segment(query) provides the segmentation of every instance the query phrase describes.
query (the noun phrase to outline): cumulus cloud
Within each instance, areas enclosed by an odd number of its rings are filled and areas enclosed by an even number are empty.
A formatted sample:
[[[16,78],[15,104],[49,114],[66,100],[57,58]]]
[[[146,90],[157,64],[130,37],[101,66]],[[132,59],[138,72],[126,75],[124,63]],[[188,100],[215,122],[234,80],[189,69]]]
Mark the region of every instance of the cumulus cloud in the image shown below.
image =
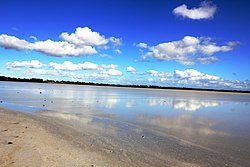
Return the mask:
[[[137,71],[134,67],[130,66],[128,67],[127,68],[127,72],[129,72],[133,74],[136,74]]]
[[[37,37],[29,36],[36,41],[34,43],[30,43],[25,40],[17,38],[18,37],[11,36],[4,34],[0,35],[0,46],[6,49],[25,50],[31,50],[39,52],[47,55],[60,57],[73,56],[87,56],[92,55],[97,53],[97,48],[108,48],[107,44],[111,44],[117,46],[121,44],[121,39],[113,37],[107,38],[99,33],[94,31],[87,27],[82,28],[78,27],[75,32],[70,34],[66,32],[61,33],[60,38],[63,41],[53,41],[49,39],[44,41],[37,41]],[[121,52],[118,48],[115,52]]]
[[[173,74],[166,72],[161,72],[154,70],[147,70],[147,73],[151,76],[163,78],[165,78],[161,80],[164,81],[165,81],[165,79],[173,76]]]
[[[96,64],[89,62],[84,62],[83,64],[77,63],[79,64],[75,64],[69,61],[65,61],[61,64],[60,64],[52,62],[49,63],[49,67],[50,67],[56,70],[73,70],[71,71],[80,70],[97,70],[98,68],[98,64]]]
[[[152,76],[158,76],[159,72],[154,70],[148,70],[147,73],[148,73]]]
[[[115,81],[116,79],[117,81],[120,79],[110,78],[113,77],[121,76],[122,74],[120,71],[113,69],[106,71],[105,70],[100,72],[84,73],[77,73],[73,71],[67,71],[52,69],[53,70],[43,69],[39,69],[29,68],[22,73],[25,75],[40,75],[55,76],[58,78],[68,78],[71,80],[79,80],[84,79],[85,82],[89,81],[90,82],[97,82],[95,81],[104,82],[102,81],[109,82],[111,80]]]
[[[149,82],[153,82],[155,80],[152,78],[148,78],[147,81]]]
[[[213,45],[214,44],[209,44],[211,45],[205,45],[200,47],[201,52],[206,55],[211,55],[215,53],[216,52],[227,52],[232,50],[233,48],[230,46],[221,46],[221,47]]]
[[[167,80],[166,78],[160,78],[160,81],[163,82]]]
[[[187,5],[183,4],[183,5],[177,7],[173,10],[173,14],[177,16],[178,16],[195,20],[208,19],[214,18],[213,17],[216,11],[217,7],[210,1],[203,1],[200,5],[200,6],[201,7],[197,8],[188,9]]]
[[[109,40],[114,46],[118,46],[122,45],[122,39],[120,38],[110,37]]]
[[[118,66],[114,64],[101,64],[101,65],[90,62],[76,63],[77,64],[70,62],[72,61],[64,61],[64,62],[60,64],[55,62],[51,62],[47,64],[44,64],[37,60],[33,60],[29,61],[24,61],[18,62],[20,61],[8,62],[6,64],[6,68],[10,70],[21,70],[21,68],[27,68],[29,69],[25,70],[23,74],[28,75],[43,75],[61,77],[67,77],[71,79],[87,79],[92,82],[106,78],[111,77],[115,77],[123,75],[121,71],[117,70]],[[93,72],[84,72],[88,70],[89,71],[95,71]],[[37,68],[41,68],[42,69],[37,69]],[[107,82],[109,81],[108,79]]]
[[[27,75],[37,75],[35,74],[42,75],[48,75],[59,76],[60,74],[60,72],[56,70],[52,70],[38,69],[29,69],[25,71],[24,74]]]
[[[107,73],[109,74],[107,75],[114,76],[120,76],[124,74],[120,71],[115,69],[109,69]]]
[[[28,49],[29,42],[25,41],[27,40],[22,40],[17,38],[13,36],[9,36],[5,34],[1,34],[3,35],[0,35],[0,47],[2,47],[6,49],[24,50]]]
[[[225,89],[250,89],[250,82],[248,81],[227,80],[226,80],[215,75],[206,74],[201,72],[194,69],[188,69],[184,70],[176,70],[172,73],[168,72],[161,72],[154,70],[148,70],[147,72],[150,77],[151,75],[151,79],[146,79],[147,82],[152,82],[160,84],[163,83],[169,85],[167,86],[180,87],[191,87],[204,88]]]
[[[210,38],[198,37],[189,36],[185,36],[184,38],[178,41],[174,41],[163,43],[161,43],[155,46],[150,46],[152,47],[147,46],[146,51],[147,51],[142,57],[144,60],[148,57],[154,58],[161,61],[170,61],[172,60],[184,65],[193,65],[197,63],[208,64],[215,62],[219,60],[216,56],[211,57],[211,56],[218,52],[227,52],[233,50],[234,48],[238,43],[239,42],[229,42],[224,45],[220,46],[213,42],[212,43]]]
[[[47,79],[50,76],[62,79],[65,77],[70,80],[79,80],[83,79],[83,81],[88,82],[110,83],[133,84],[151,84],[164,86],[177,87],[185,87],[204,88],[223,89],[227,89],[250,90],[250,81],[227,80],[219,77],[219,76],[203,73],[195,69],[177,70],[173,72],[165,72],[153,70],[147,70],[146,73],[139,73],[134,67],[130,66],[127,67],[127,72],[128,72],[140,75],[136,79],[132,79],[124,77],[119,77],[124,74],[119,70],[117,65],[113,64],[97,64],[90,62],[76,63],[76,64],[69,61],[65,61],[61,64],[52,62],[45,64],[37,60],[33,60],[29,61],[22,61],[6,62],[6,68],[10,70],[19,70],[22,68],[26,68],[23,74],[26,75],[33,75],[37,78],[37,75],[46,75]]]
[[[198,57],[197,60],[199,63],[204,64],[209,64],[219,61],[219,58],[212,56],[210,57]]]
[[[107,64],[109,65],[103,64],[100,65],[90,62],[79,63],[75,64],[70,61],[65,61],[61,64],[53,62],[50,62],[48,65],[48,67],[52,68],[56,70],[67,70],[71,71],[86,70],[95,70],[102,71],[106,69],[117,69],[118,67],[117,65],[113,64]]]
[[[118,67],[118,65],[112,64],[107,65],[103,64],[99,66],[99,69],[117,69]]]
[[[30,44],[30,50],[34,50],[48,55],[62,57],[68,56],[72,56],[91,55],[97,53],[96,49],[90,46],[84,46],[78,47],[74,45],[67,42],[61,41],[56,42],[51,40],[48,40],[44,41],[40,41],[33,43],[35,44]]]
[[[145,43],[140,43],[136,45],[136,46],[140,48],[144,48],[144,49],[148,47],[149,46]]]
[[[18,62],[20,61],[8,62],[6,64],[6,68],[9,69],[19,69],[24,67],[29,68],[40,68],[45,66],[44,64],[37,60],[32,60],[30,61],[24,61]]]
[[[108,39],[105,38],[105,36],[101,35],[97,32],[93,31],[89,28],[87,27],[83,27],[85,28],[77,27],[75,33],[68,34],[67,32],[63,32],[60,36],[60,38],[64,41],[66,41],[73,44],[81,46],[83,45],[84,46],[88,45],[97,46],[104,45],[108,43]]]
[[[204,74],[196,70],[192,69],[188,69],[183,71],[177,70],[175,70],[174,75],[176,77],[182,79],[187,79],[193,81],[208,80],[214,80],[216,81],[221,79],[217,76],[210,75],[206,74]]]

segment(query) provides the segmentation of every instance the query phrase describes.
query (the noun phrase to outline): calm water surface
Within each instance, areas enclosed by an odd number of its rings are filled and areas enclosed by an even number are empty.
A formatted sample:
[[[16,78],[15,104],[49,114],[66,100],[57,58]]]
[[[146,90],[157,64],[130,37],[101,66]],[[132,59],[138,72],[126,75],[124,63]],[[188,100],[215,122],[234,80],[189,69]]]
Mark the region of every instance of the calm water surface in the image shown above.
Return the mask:
[[[205,166],[222,164],[225,165],[250,166],[250,95],[243,94],[218,93],[183,91],[138,89],[130,88],[118,88],[86,86],[68,85],[6,82],[0,82],[0,107],[13,108],[19,110],[32,111],[38,111],[44,115],[60,118],[71,122],[78,122],[78,129],[84,124],[94,129],[103,135],[118,139],[126,145],[126,143],[133,143],[155,151],[159,155],[171,155],[176,156],[184,161],[188,159],[193,162],[202,161]],[[177,140],[172,142],[169,138]],[[190,147],[192,147],[192,153],[190,153]],[[136,140],[137,136],[141,140]]]

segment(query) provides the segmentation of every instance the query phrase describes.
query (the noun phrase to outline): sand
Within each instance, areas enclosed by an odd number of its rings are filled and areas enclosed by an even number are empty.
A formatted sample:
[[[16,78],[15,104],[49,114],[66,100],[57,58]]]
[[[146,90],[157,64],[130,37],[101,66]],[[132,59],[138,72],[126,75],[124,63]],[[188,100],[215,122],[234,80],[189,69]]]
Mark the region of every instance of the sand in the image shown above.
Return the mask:
[[[92,151],[91,153],[88,149],[81,149],[81,147],[75,145],[70,141],[66,140],[68,139],[59,138],[59,134],[48,132],[47,128],[53,129],[54,132],[59,129],[54,129],[44,122],[39,118],[32,115],[9,110],[4,109],[0,109],[0,153],[0,166],[2,167],[6,166],[21,167],[35,167],[42,166],[46,167],[59,166],[57,167],[70,166],[80,167],[84,166],[88,167],[101,166],[122,166],[118,162],[112,161],[103,156],[99,155]]]
[[[82,117],[77,121],[81,124],[74,123],[78,117],[57,112],[43,112],[29,113],[21,112],[0,108],[0,167],[62,167],[66,166],[83,167],[138,167],[157,166],[161,167],[170,166],[190,167],[207,166],[245,166],[250,163],[246,158],[238,159],[224,153],[213,150],[194,143],[189,142],[170,135],[163,137],[153,135],[143,130],[140,132],[135,127],[129,130],[125,130],[129,125],[122,124],[122,133],[117,133],[118,130],[111,127],[106,127],[106,129],[100,129],[100,125],[95,127],[93,123],[89,125],[85,123],[87,119]],[[70,120],[65,120],[65,117]]]
[[[0,166],[3,167],[7,166],[10,167],[50,167],[55,166],[62,167],[66,166],[85,167],[103,167],[107,166],[111,167],[124,166],[152,166],[152,164],[162,166],[196,166],[195,164],[187,163],[175,160],[170,158],[162,159],[146,155],[140,158],[136,158],[142,156],[135,152],[131,152],[128,150],[122,150],[116,145],[112,146],[107,142],[103,142],[87,131],[80,140],[74,131],[67,125],[64,126],[63,123],[54,119],[35,114],[19,112],[0,108]]]

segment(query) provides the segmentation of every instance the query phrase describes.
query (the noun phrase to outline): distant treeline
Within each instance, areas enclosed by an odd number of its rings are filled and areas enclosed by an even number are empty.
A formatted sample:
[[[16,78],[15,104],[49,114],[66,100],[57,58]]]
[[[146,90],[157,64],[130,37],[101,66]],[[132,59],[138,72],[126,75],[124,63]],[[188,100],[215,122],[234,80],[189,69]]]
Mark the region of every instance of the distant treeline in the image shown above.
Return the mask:
[[[232,90],[228,90],[210,89],[193,88],[179,87],[166,87],[151,85],[129,85],[111,84],[96,83],[90,82],[82,82],[76,81],[78,82],[68,81],[59,81],[49,80],[45,80],[38,78],[32,78],[28,79],[22,78],[15,78],[3,76],[0,76],[0,81],[5,81],[22,82],[26,82],[43,83],[47,83],[66,84],[83,85],[87,85],[104,86],[121,87],[140,88],[160,89],[164,89],[181,90],[186,90],[205,91],[211,91],[222,92],[226,92],[245,93],[250,93],[250,91]]]

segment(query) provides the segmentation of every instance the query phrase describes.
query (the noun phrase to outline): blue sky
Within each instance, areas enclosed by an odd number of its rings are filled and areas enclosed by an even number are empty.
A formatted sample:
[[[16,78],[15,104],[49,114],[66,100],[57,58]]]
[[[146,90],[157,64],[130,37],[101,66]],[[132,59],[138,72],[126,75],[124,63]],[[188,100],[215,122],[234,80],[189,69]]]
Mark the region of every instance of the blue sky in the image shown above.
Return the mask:
[[[0,75],[15,77],[30,78],[38,77],[46,79],[79,81],[105,83],[132,84],[190,87],[227,89],[250,90],[249,56],[250,22],[250,14],[248,10],[250,2],[241,0],[235,1],[222,0],[218,1],[182,0],[118,0],[86,0],[54,1],[2,0],[0,7],[0,18],[1,22],[0,31]]]

